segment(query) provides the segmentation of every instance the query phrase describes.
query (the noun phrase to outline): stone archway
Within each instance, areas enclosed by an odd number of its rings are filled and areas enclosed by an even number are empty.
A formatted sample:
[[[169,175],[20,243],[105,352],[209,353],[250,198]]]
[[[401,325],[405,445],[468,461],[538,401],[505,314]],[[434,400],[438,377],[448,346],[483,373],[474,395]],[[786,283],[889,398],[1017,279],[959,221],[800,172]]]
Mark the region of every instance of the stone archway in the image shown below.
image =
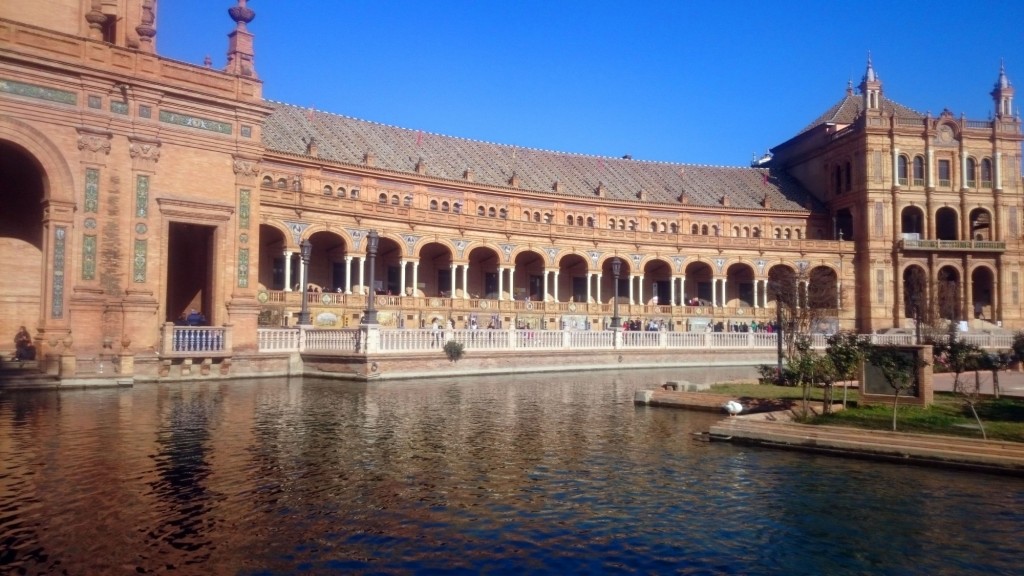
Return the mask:
[[[45,231],[43,224],[44,184],[45,176],[40,165],[25,149],[6,141],[0,141],[0,206],[0,255],[0,292],[5,296],[0,301],[0,334],[6,339],[24,325],[32,332],[43,322],[43,295],[46,264],[44,255]],[[91,269],[95,271],[96,247],[93,243]]]

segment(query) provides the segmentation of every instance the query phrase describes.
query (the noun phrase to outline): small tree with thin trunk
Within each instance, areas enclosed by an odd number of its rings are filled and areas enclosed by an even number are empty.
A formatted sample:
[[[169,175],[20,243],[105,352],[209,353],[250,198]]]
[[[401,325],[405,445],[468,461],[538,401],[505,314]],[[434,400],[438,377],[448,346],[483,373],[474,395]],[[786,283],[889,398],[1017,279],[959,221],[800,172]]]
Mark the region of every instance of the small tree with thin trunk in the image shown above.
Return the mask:
[[[826,382],[824,413],[830,413],[833,393],[833,386],[836,381],[849,381],[857,378],[857,371],[863,359],[868,343],[865,338],[852,332],[843,331],[829,336],[827,340],[826,355],[830,358],[833,368],[831,372],[833,376],[832,382]],[[843,409],[847,403],[847,392],[848,386],[843,387]]]
[[[913,389],[916,384],[917,376],[917,370],[926,363],[912,352],[897,347],[872,345],[866,355],[867,360],[879,370],[885,380],[894,391],[892,431],[897,431],[897,415],[899,395],[903,392]]]

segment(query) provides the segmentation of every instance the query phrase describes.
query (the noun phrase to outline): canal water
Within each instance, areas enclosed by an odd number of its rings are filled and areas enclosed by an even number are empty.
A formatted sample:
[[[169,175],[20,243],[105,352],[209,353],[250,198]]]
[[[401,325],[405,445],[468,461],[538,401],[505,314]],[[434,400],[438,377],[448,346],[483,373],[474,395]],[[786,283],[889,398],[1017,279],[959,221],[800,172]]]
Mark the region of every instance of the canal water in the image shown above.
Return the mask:
[[[633,405],[633,392],[672,379],[714,379],[710,371],[688,374],[678,371],[593,373],[354,384],[304,378],[137,386],[131,389],[0,393],[0,573],[25,574],[508,574],[1019,574],[1024,556],[1024,481],[1010,477],[860,461],[697,441],[694,435],[722,416]]]

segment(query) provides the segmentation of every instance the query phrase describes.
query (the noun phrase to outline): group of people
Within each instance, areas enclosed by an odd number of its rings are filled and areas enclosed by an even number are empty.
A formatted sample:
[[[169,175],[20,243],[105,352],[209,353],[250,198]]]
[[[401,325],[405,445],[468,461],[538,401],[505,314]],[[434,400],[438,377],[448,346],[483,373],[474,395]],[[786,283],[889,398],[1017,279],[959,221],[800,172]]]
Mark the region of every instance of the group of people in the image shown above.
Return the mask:
[[[182,312],[175,324],[179,326],[203,326],[207,324],[206,316],[195,309],[191,309],[188,313]]]
[[[663,319],[651,319],[645,322],[639,319],[624,319],[622,326],[623,331],[662,331],[665,327],[665,323]]]
[[[744,322],[735,322],[730,320],[726,322],[719,322],[712,324],[708,323],[708,331],[715,332],[737,332],[746,333],[750,332],[761,333],[774,333],[778,331],[778,326],[774,320],[762,322],[752,321],[748,323]]]

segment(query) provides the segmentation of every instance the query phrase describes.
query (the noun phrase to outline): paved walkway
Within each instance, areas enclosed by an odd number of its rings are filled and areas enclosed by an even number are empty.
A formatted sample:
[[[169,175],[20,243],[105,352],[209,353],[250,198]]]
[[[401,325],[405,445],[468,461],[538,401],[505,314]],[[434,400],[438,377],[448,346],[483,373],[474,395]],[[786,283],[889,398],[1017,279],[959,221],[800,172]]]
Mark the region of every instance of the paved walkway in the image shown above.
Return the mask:
[[[1002,371],[999,375],[1001,393],[1007,396],[1024,397],[1024,372],[1012,371]],[[950,373],[935,373],[933,377],[933,389],[938,392],[952,392],[954,375]],[[988,372],[980,372],[981,393],[989,395],[993,394],[992,385],[992,374]],[[974,372],[969,372],[961,375],[961,380],[973,387],[974,383]]]

